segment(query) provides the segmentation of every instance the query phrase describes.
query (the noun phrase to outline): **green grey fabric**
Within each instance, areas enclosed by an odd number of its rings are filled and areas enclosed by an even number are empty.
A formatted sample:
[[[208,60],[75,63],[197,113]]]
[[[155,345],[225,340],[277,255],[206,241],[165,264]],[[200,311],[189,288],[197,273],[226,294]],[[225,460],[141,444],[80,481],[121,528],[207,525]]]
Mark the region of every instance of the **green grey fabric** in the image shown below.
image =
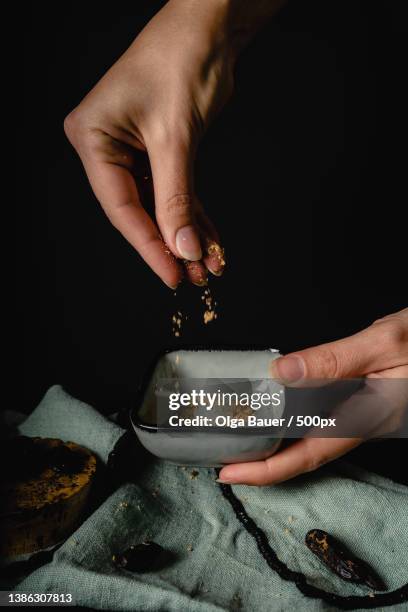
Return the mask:
[[[122,429],[112,422],[108,421],[90,406],[72,397],[63,390],[61,386],[56,385],[51,387],[33,413],[20,425],[19,430],[21,434],[29,436],[36,436],[62,439],[66,441],[70,440],[90,448],[102,461],[106,462],[110,451],[123,433]]]
[[[293,584],[283,581],[266,565],[250,535],[241,527],[215,481],[214,470],[198,469],[198,476],[191,470],[156,461],[147,466],[134,466],[135,474],[140,474],[136,484],[124,484],[106,500],[56,552],[52,562],[35,571],[17,587],[24,592],[72,592],[76,604],[97,609],[187,611],[243,610],[247,611],[330,610],[335,608],[320,601],[304,598]],[[278,555],[291,569],[303,572],[312,584],[342,594],[368,594],[367,588],[348,584],[331,574],[305,546],[304,535],[313,527],[324,529],[337,536],[380,572],[391,590],[408,581],[408,488],[344,463],[303,478],[276,486],[261,488],[235,485],[234,491],[241,498],[247,511],[265,531]],[[121,432],[118,426],[103,418],[90,407],[70,397],[59,387],[53,387],[33,414],[20,429],[27,435],[57,436],[85,444],[104,459]],[[115,568],[111,560],[114,553],[145,539],[153,540],[174,554],[174,562],[159,571],[134,575]],[[407,604],[400,604],[398,610],[408,609]]]

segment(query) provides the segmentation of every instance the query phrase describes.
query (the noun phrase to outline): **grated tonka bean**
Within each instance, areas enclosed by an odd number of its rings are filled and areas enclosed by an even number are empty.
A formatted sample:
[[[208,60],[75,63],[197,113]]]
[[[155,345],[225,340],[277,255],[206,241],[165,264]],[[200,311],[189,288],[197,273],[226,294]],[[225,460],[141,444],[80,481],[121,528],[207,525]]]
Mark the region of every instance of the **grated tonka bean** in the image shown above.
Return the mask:
[[[205,325],[218,319],[218,314],[216,310],[217,304],[212,295],[209,287],[207,286],[201,296],[201,300],[203,303],[204,308],[203,315],[203,321]],[[182,314],[181,310],[177,310],[172,316],[171,320],[172,324],[172,333],[177,338],[181,337],[183,324],[188,318],[188,316]],[[177,292],[174,292],[174,296],[177,297]]]

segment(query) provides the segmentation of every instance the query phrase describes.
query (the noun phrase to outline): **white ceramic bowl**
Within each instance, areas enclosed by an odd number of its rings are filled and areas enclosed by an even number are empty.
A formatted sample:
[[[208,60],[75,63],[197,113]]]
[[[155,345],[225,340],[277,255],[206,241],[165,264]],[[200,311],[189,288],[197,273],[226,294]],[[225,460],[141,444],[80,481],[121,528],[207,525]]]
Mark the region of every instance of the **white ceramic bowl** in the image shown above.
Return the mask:
[[[131,412],[130,418],[137,436],[144,447],[159,458],[181,465],[215,467],[230,463],[260,460],[272,455],[277,450],[284,435],[284,427],[271,428],[243,427],[237,429],[215,427],[203,429],[192,429],[176,431],[163,430],[158,422],[157,411],[157,388],[161,380],[174,380],[188,386],[190,380],[201,380],[208,384],[212,381],[234,380],[238,379],[256,381],[255,385],[267,385],[269,393],[280,392],[282,399],[278,407],[273,408],[273,416],[279,418],[283,414],[285,402],[283,387],[270,379],[269,367],[271,360],[281,355],[274,349],[233,349],[187,349],[164,352],[154,363],[147,373],[140,390],[137,406]],[[257,416],[262,417],[267,412],[271,417],[271,407],[257,410]]]

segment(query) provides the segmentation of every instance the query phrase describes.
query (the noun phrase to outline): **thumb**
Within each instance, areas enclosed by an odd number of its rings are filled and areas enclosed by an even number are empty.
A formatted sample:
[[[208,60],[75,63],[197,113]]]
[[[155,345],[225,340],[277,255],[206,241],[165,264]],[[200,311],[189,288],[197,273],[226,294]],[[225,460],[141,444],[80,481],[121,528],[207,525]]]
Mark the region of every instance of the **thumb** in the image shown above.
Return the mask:
[[[274,360],[271,364],[271,376],[287,383],[293,383],[309,379],[334,379],[358,377],[398,365],[401,357],[401,353],[397,346],[399,342],[390,323],[385,321],[380,323],[376,323],[364,330],[347,338],[299,351]]]
[[[202,259],[202,252],[197,224],[195,219],[194,208],[193,177],[193,156],[190,147],[182,143],[174,142],[168,147],[156,147],[149,150],[149,155],[152,171],[155,197],[156,219],[163,238],[167,245],[176,256],[191,261],[196,261]]]

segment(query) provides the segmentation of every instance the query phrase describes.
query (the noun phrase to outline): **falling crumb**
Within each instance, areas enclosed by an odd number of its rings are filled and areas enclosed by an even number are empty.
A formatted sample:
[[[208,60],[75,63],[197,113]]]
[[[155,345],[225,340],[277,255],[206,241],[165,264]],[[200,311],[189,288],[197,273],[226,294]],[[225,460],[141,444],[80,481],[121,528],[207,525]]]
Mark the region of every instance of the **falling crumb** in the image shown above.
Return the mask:
[[[374,598],[375,597],[375,593],[373,592],[371,592],[367,595],[371,598]]]
[[[187,547],[187,552],[192,552],[194,549],[192,545],[190,543]]]
[[[190,474],[190,478],[191,480],[195,480],[198,477],[199,473],[197,470],[192,470]]]
[[[203,319],[205,325],[218,319],[218,316],[216,309],[217,303],[214,299],[208,286],[206,286],[201,296],[201,300],[204,306]],[[183,322],[187,321],[190,317],[182,313],[181,310],[178,310],[171,315],[172,330],[173,335],[177,338],[181,337],[183,333]],[[174,295],[176,295],[175,291]]]
[[[173,333],[176,337],[180,337],[181,333],[182,320],[183,316],[181,312],[181,311],[178,310],[172,317],[172,325],[173,323],[172,329]]]
[[[127,503],[129,502],[123,501],[121,503],[120,501],[119,508],[127,508],[129,504]]]
[[[204,293],[201,297],[205,304],[205,310],[203,315],[204,323],[206,324],[218,318],[214,308],[215,304],[209,288],[207,288]]]
[[[215,315],[214,311],[205,311],[204,314],[204,323],[206,324],[210,322],[216,318],[216,313]]]

